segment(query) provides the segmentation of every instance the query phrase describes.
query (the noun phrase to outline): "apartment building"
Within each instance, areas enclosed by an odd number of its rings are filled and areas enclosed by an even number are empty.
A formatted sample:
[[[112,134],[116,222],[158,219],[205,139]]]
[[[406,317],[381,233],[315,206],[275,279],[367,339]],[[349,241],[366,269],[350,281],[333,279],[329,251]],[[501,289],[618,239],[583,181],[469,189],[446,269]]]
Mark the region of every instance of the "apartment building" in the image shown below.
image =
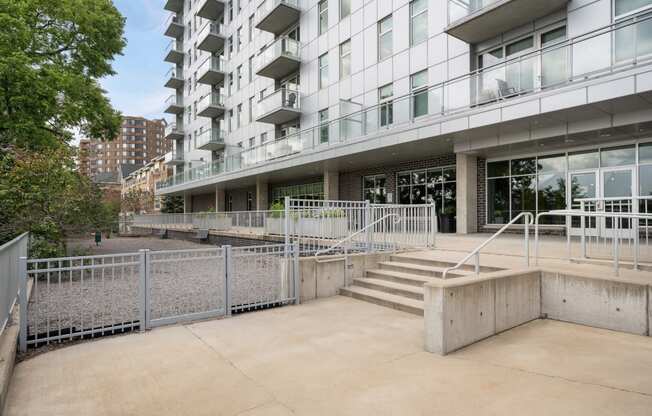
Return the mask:
[[[157,194],[184,195],[186,211],[265,209],[285,196],[321,199],[369,200],[375,203],[421,204],[435,202],[440,215],[455,218],[457,233],[496,229],[523,211],[535,213],[574,206],[579,198],[629,198],[652,193],[652,0],[229,0],[168,0],[164,7],[172,13],[164,34],[173,38],[164,59],[173,65],[166,86],[173,89],[166,111],[177,118],[166,134],[174,149],[165,159],[176,175],[157,184]],[[552,229],[564,226],[565,219],[548,220]],[[629,201],[624,209],[638,210],[638,205]]]
[[[79,146],[79,166],[80,172],[90,177],[100,175],[107,176],[114,175],[117,183],[121,166],[132,166],[132,171],[146,164],[152,159],[163,155],[169,151],[171,144],[165,137],[165,128],[167,123],[164,119],[154,120],[149,120],[142,117],[125,116],[118,137],[111,141],[81,139]]]
[[[128,213],[156,213],[160,212],[161,206],[161,199],[160,195],[155,195],[155,188],[156,182],[166,180],[172,173],[172,169],[165,162],[165,156],[160,156],[154,158],[144,166],[134,171],[121,180],[121,194],[123,202],[122,211]]]

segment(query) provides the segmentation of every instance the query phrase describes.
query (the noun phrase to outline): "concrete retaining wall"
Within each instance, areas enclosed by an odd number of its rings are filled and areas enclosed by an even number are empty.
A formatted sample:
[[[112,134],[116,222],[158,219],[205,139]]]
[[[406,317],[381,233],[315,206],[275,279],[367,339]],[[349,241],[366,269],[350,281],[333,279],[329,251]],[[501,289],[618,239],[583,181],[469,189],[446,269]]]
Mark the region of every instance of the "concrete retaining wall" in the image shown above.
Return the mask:
[[[570,274],[558,270],[526,269],[492,273],[481,277],[471,276],[432,283],[425,286],[424,308],[425,338],[426,350],[443,355],[519,325],[541,317],[641,335],[650,335],[650,323],[652,319],[652,286],[638,282],[603,278],[589,275]]]

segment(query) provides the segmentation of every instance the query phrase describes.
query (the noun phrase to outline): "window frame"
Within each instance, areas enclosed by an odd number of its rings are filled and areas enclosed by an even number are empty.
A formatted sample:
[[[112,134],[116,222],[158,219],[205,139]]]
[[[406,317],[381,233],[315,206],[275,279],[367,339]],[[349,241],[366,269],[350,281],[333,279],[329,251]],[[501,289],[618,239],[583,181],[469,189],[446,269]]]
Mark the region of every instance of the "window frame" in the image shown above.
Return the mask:
[[[428,40],[428,4],[428,0],[412,0],[410,3],[410,45],[415,46]],[[415,19],[420,17],[425,14],[426,23],[425,28],[425,33],[422,40],[415,42],[414,37],[414,30],[415,26],[414,23]],[[423,1],[425,5],[422,11],[418,11],[415,15],[414,10],[414,6],[418,1]]]
[[[339,44],[339,70],[340,74],[339,75],[339,79],[341,80],[347,77],[350,77],[352,72],[351,67],[351,57],[352,51],[351,38]],[[348,62],[348,71],[345,75],[343,70],[345,66],[344,65],[345,60],[349,61]],[[348,44],[348,51],[345,51],[342,47]]]
[[[377,28],[377,34],[378,50],[377,57],[379,63],[393,56],[393,16],[394,15],[390,14],[378,21]],[[391,50],[388,56],[383,57],[381,53],[382,49],[381,44],[385,37],[389,37],[389,39],[391,46]],[[383,31],[382,27],[384,22],[390,22],[390,28]]]

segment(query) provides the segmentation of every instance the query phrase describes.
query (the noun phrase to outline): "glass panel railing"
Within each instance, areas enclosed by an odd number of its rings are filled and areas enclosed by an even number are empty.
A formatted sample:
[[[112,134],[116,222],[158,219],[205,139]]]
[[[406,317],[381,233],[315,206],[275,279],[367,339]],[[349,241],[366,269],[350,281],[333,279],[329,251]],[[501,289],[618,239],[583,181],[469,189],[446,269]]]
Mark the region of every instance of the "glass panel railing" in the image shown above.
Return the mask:
[[[179,106],[183,107],[183,97],[181,96],[177,96],[175,93],[167,98],[165,102],[166,106],[170,106],[172,105]]]
[[[226,72],[225,67],[226,69],[226,60],[221,56],[209,56],[201,63],[197,71],[197,72],[201,78],[205,73],[209,71],[220,72]]]
[[[478,11],[501,0],[448,0],[448,23],[450,24],[454,22]]]
[[[431,123],[441,117],[563,86],[612,73],[617,70],[652,64],[652,14],[632,18],[581,36],[521,56],[490,67],[480,69],[460,77],[437,84],[414,94],[389,99],[378,105],[353,112],[340,118],[297,132],[290,132],[287,136],[228,156],[218,169],[209,172],[230,172],[329,145],[358,140],[375,133],[408,123],[413,123],[416,118],[427,117]],[[258,117],[278,108],[299,108],[299,90],[281,88],[260,101],[257,110]],[[190,173],[185,173],[171,182],[162,183],[159,189],[187,182]],[[629,44],[627,51],[618,50],[614,45]],[[290,94],[295,94],[296,98],[290,98]]]
[[[199,32],[198,39],[202,40],[210,34],[225,37],[224,25],[219,23],[211,22],[206,24],[201,28]]]
[[[183,74],[183,70],[181,68],[173,67],[171,68],[170,68],[166,74],[165,79],[171,79],[171,78],[183,80],[184,78]]]
[[[173,13],[171,13],[167,19],[165,26],[165,27],[169,27],[172,24],[183,26],[183,17],[180,15]]]
[[[286,5],[299,9],[298,0],[266,0],[257,8],[255,15],[255,19],[256,25],[274,9],[281,5]]]
[[[256,107],[256,116],[257,118],[283,108],[299,110],[300,108],[300,95],[298,90],[285,88],[281,88],[264,97],[261,101],[259,101]]]
[[[183,126],[178,126],[177,123],[173,123],[166,126],[165,131],[165,135],[166,137],[170,135],[171,134],[179,134],[183,135]]]
[[[224,144],[225,132],[222,130],[215,128],[210,128],[200,133],[197,137],[197,147],[199,148],[211,144],[220,145]]]
[[[300,42],[297,41],[286,36],[283,36],[278,38],[275,42],[267,47],[256,59],[256,63],[255,67],[257,72],[281,56],[289,56],[298,59],[300,58]]]
[[[199,102],[197,107],[199,113],[203,112],[206,108],[211,107],[224,107],[225,99],[224,95],[214,92],[201,98]]]
[[[165,50],[165,55],[168,55],[171,51],[175,51],[179,53],[184,54],[183,47],[183,42],[178,41],[174,39],[168,43],[168,44]]]

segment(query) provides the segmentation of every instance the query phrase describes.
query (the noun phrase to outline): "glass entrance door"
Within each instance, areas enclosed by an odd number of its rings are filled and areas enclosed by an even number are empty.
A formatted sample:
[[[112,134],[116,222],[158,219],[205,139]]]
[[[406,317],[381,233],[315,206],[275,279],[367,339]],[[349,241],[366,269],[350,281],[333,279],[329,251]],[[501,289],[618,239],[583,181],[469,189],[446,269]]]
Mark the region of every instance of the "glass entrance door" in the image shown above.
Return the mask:
[[[593,170],[592,171],[569,173],[569,205],[571,209],[580,210],[583,204],[577,200],[588,198],[594,198],[598,197],[598,172]],[[594,218],[585,218],[582,224],[582,218],[578,217],[571,217],[571,234],[576,235],[582,235],[582,231],[586,236],[598,235],[599,231],[598,226],[598,221]],[[584,202],[584,210],[593,212],[596,211],[597,204],[594,202]]]

